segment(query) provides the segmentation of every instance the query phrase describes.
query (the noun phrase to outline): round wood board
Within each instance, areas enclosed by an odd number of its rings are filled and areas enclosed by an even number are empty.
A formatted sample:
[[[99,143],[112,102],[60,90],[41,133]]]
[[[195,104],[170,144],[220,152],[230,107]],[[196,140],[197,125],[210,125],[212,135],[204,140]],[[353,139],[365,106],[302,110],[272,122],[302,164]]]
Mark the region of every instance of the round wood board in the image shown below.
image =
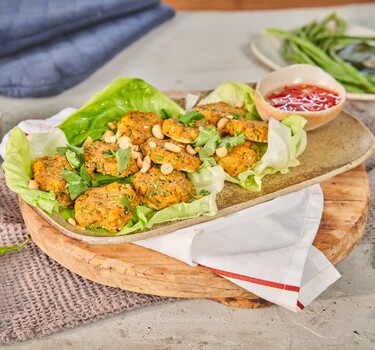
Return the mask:
[[[104,244],[90,245],[71,238],[63,234],[44,220],[33,208],[21,200],[21,210],[28,230],[33,240],[41,250],[63,266],[83,277],[99,283],[135,292],[172,297],[195,298],[211,298],[225,304],[238,307],[254,308],[271,304],[201,266],[193,267],[160,253],[130,243],[116,244]],[[345,258],[357,245],[363,234],[367,219],[369,203],[369,188],[367,175],[364,165],[360,166],[330,179],[321,184],[324,194],[324,211],[320,227],[315,240],[314,245],[323,252],[334,265]]]

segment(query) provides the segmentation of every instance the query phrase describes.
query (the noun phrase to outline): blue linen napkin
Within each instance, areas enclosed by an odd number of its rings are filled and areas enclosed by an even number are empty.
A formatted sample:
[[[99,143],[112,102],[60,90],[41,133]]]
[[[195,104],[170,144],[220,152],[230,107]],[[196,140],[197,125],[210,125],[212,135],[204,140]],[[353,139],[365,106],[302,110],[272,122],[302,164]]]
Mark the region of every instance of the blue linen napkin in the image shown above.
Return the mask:
[[[170,7],[160,4],[158,0],[109,0],[75,1],[71,0],[59,1],[55,0],[49,1],[35,0],[31,1],[15,0],[15,3],[30,7],[30,3],[44,4],[43,13],[35,16],[22,24],[13,11],[16,6],[5,6],[5,12],[2,8],[0,19],[0,52],[18,52],[0,57],[0,94],[13,97],[40,97],[56,95],[82,81],[123,49],[155,27],[174,16],[174,11]],[[4,20],[4,14],[7,10],[9,16],[14,18],[13,25]],[[66,14],[65,3],[75,4]],[[65,24],[70,16],[72,20],[69,25]],[[25,15],[22,10],[19,16],[24,19]],[[25,40],[27,33],[30,41]],[[29,8],[30,15],[34,12]]]
[[[24,49],[47,41],[59,35],[72,32],[90,25],[114,18],[132,14],[151,6],[155,6],[159,4],[159,0],[59,0],[0,0],[0,56],[8,55]]]

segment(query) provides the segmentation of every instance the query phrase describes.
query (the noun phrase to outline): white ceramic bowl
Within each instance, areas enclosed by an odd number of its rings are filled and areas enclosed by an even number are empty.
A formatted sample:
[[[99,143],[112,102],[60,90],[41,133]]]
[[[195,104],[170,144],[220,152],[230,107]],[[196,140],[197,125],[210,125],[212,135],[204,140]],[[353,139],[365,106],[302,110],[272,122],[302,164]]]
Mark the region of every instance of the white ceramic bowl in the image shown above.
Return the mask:
[[[281,120],[292,114],[298,114],[304,117],[308,121],[304,130],[311,130],[321,126],[327,123],[336,117],[340,112],[344,105],[346,97],[346,92],[343,86],[336,81],[332,76],[319,67],[305,64],[296,64],[275,71],[262,78],[257,84],[254,99],[256,107],[262,119],[267,121],[271,118]],[[273,107],[270,103],[266,101],[266,97],[272,93],[285,87],[285,86],[304,84],[313,85],[335,92],[339,95],[340,99],[338,104],[330,108],[319,111],[308,111],[298,112],[286,111]]]

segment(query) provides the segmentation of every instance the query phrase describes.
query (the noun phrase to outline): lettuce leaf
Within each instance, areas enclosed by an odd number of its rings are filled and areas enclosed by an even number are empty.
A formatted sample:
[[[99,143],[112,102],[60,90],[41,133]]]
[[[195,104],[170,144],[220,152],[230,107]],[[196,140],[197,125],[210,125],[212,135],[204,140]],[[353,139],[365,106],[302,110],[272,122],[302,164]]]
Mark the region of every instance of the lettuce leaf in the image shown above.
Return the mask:
[[[27,136],[27,141],[28,139],[30,152],[32,159],[44,156],[52,156],[56,154],[57,147],[61,147],[66,146],[68,142],[66,137],[64,133],[59,129],[55,128],[46,133],[33,133]]]
[[[268,144],[266,150],[260,149],[260,160],[255,164],[253,168],[241,173],[235,178],[226,173],[226,181],[235,183],[252,191],[260,191],[262,183],[262,178],[266,175],[278,172],[284,174],[289,171],[289,167],[293,167],[300,164],[297,158],[305,150],[307,143],[307,137],[306,132],[303,128],[306,123],[305,119],[298,115],[292,115],[280,122],[274,119],[270,119],[268,135]]]
[[[255,106],[254,99],[255,90],[248,85],[244,83],[240,82],[226,82],[221,84],[205,98],[200,101],[198,105],[221,102],[225,102],[233,106],[235,106],[243,102],[245,107],[248,112],[247,119],[261,119],[257,111]]]
[[[211,193],[220,193],[224,186],[225,172],[221,166],[207,166],[193,173],[188,173],[187,176],[190,181],[195,185],[196,191],[199,194],[203,189]]]
[[[189,203],[179,203],[158,211],[154,210],[142,205],[137,206],[133,212],[134,216],[133,220],[126,225],[123,229],[117,232],[109,232],[103,229],[92,229],[90,231],[112,235],[125,235],[133,233],[136,231],[141,230],[149,229],[157,224],[206,215],[211,216],[216,214],[218,210],[216,202],[216,193],[212,193],[201,198]]]
[[[185,112],[180,106],[154,87],[140,79],[134,78],[117,78],[108,86],[95,95],[84,105],[64,121],[59,127],[65,134],[70,144],[75,145],[81,145],[89,135],[95,140],[99,139],[108,128],[107,123],[111,121],[121,119],[126,112],[137,110],[147,112],[153,112],[160,115],[162,109],[169,115],[176,118]]]
[[[278,172],[287,173],[290,167],[296,166],[300,164],[298,158],[306,148],[307,140],[306,132],[302,129],[306,123],[305,119],[297,115],[292,115],[280,122],[271,119],[269,125],[268,144],[256,144],[259,154],[260,160],[250,169],[240,174],[235,179],[225,172],[225,180],[235,183],[252,191],[258,191],[261,189],[262,179],[265,175]],[[243,102],[248,112],[246,119],[260,119],[259,115],[256,110],[255,104],[253,100],[255,90],[246,84],[239,82],[227,82],[221,84],[205,98],[200,101],[199,105],[203,104],[221,102],[226,102],[233,106]]]
[[[74,216],[74,209],[59,208],[53,192],[45,192],[29,188],[29,182],[32,178],[32,171],[31,169],[33,161],[30,152],[28,140],[22,130],[17,127],[11,130],[3,166],[6,181],[9,188],[18,194],[28,203],[45,211],[50,214],[54,211],[59,211],[62,216],[66,219]],[[131,233],[139,230],[148,229],[159,223],[184,219],[205,215],[213,215],[217,213],[216,192],[189,203],[180,203],[164,209],[160,211],[156,211],[144,206],[138,206],[135,210],[136,216],[136,220],[129,223],[120,231],[116,233],[112,233],[104,230],[92,230],[95,232],[103,232],[112,235],[122,235]],[[56,148],[62,146],[56,136],[55,132],[40,134],[32,139],[32,143],[38,142],[38,137],[44,139],[46,147],[45,151],[50,152],[54,147],[55,151],[51,153],[56,154]],[[98,181],[112,183],[116,178],[111,176],[107,176],[98,174]],[[70,171],[67,176],[75,175],[71,182],[81,182],[81,177],[77,174]],[[128,178],[119,180],[129,182]],[[42,147],[38,152],[43,152]],[[52,144],[55,139],[56,145]]]
[[[29,188],[29,182],[32,178],[32,167],[33,159],[31,155],[28,141],[25,134],[21,129],[16,127],[10,131],[9,138],[7,145],[4,162],[2,166],[5,173],[5,179],[8,187],[22,198],[26,202],[31,205],[42,209],[48,213],[51,213],[57,209],[57,201],[53,192],[45,192],[38,190]],[[47,154],[52,149],[53,140],[58,141],[55,137],[55,133],[47,133],[45,138],[49,138],[48,142],[44,142]],[[33,137],[33,143],[36,142],[37,137]],[[44,152],[41,148],[38,152]]]

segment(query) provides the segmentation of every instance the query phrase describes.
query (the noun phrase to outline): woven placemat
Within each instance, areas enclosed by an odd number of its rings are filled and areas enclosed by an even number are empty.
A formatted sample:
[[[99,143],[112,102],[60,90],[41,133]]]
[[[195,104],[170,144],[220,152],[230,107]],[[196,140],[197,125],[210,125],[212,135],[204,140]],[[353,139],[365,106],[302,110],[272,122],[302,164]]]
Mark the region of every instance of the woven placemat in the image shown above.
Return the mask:
[[[161,297],[130,292],[89,281],[66,269],[51,259],[31,241],[23,249],[0,256],[0,343],[12,343],[42,336],[66,329],[89,323],[96,320],[125,311],[151,305],[170,302],[178,299]],[[0,246],[19,244],[28,235],[20,211],[17,196],[8,189],[3,178],[0,182]]]
[[[92,282],[81,277],[64,268],[44,254],[34,243],[30,242],[26,247],[19,251],[0,256],[0,343],[12,343],[42,336],[84,324],[125,311],[146,306],[171,302],[178,299],[134,293]],[[4,180],[0,180],[0,246],[20,244],[27,235],[27,231],[20,212],[17,196],[6,188]],[[370,113],[368,109],[361,108],[362,104],[350,103],[347,108],[351,112],[358,117],[374,132],[375,128],[375,116]],[[361,243],[375,242],[375,206],[371,205],[368,223]],[[371,203],[375,203],[374,199],[375,181],[375,156],[367,160],[367,169],[369,174],[371,190]]]

